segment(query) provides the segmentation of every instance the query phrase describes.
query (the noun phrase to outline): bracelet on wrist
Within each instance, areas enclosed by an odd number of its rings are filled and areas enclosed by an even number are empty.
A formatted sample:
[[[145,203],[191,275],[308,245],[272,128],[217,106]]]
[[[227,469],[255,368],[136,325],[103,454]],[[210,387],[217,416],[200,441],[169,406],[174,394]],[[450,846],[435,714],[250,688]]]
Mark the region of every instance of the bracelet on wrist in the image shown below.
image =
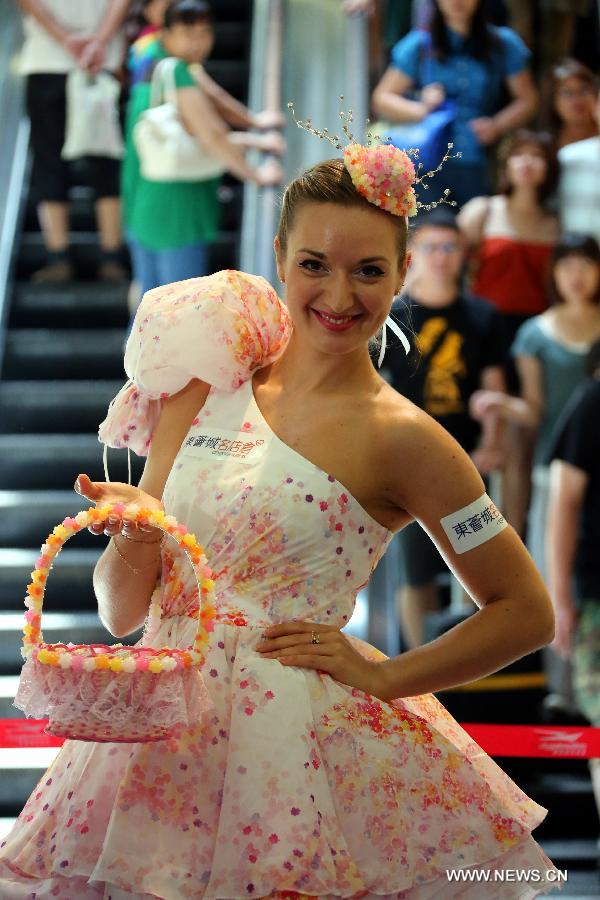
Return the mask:
[[[139,575],[143,571],[149,567],[152,563],[148,563],[141,568],[133,566],[121,551],[118,546],[115,538],[119,535],[114,535],[109,545],[110,546],[112,545],[116,551],[118,555],[129,570],[135,575]],[[155,541],[154,544],[159,543]]]
[[[163,537],[162,532],[158,539],[152,540],[146,540],[138,538],[134,538],[120,531],[120,536],[129,541],[133,543],[150,544],[148,545],[157,544],[162,541]]]

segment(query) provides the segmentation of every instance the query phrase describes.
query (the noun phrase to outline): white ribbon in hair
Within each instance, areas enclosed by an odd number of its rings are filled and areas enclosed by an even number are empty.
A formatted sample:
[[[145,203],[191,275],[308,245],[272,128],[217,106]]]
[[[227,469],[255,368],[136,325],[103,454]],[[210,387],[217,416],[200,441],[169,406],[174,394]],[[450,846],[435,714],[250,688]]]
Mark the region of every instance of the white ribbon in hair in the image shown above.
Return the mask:
[[[382,365],[387,346],[386,329],[386,325],[399,338],[407,356],[410,352],[410,344],[405,334],[395,321],[389,315],[384,322],[382,333],[382,341],[378,361],[378,368]]]

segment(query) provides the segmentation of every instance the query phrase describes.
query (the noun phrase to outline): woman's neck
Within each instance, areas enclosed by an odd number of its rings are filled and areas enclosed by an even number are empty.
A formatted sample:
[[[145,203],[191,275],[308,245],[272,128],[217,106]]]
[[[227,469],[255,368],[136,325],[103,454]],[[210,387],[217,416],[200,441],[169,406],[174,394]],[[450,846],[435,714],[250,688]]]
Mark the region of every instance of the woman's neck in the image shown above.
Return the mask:
[[[597,136],[598,129],[594,122],[586,122],[582,123],[563,124],[560,130],[559,137],[559,146],[562,147],[568,144],[573,143],[593,137]]]
[[[576,296],[577,297],[565,298],[563,302],[553,308],[557,317],[566,321],[586,320],[600,318],[600,307],[590,298],[586,297]]]
[[[525,216],[533,214],[539,214],[542,209],[536,188],[529,186],[519,186],[514,189],[511,194],[507,196],[506,201],[508,210],[514,215],[519,216]]]
[[[325,393],[336,392],[343,388],[344,393],[356,393],[371,383],[375,383],[379,378],[373,367],[367,345],[347,354],[342,355],[324,354],[301,340],[293,332],[284,354],[269,368],[268,380],[277,383],[285,393],[297,396],[321,392]]]
[[[467,37],[470,32],[471,24],[471,17],[453,17],[447,16],[444,20],[447,27],[452,31],[457,33],[463,37]]]

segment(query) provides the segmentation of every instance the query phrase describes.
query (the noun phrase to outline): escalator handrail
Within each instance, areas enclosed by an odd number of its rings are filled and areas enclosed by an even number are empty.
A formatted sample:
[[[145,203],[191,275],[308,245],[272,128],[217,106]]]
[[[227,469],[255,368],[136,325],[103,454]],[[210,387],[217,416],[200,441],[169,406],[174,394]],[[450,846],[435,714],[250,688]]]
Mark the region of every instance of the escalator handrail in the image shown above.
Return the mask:
[[[281,96],[286,40],[293,40],[294,36],[284,31],[293,0],[255,0],[253,13],[249,103],[251,109],[282,109],[287,115],[287,101],[292,98]],[[352,108],[354,116],[353,130],[356,140],[363,140],[368,107],[368,33],[366,14],[351,16],[344,15],[338,0],[325,0],[313,6],[315,20],[312,24],[315,30],[319,29],[318,15],[330,15],[332,2],[338,17],[343,57],[336,64],[343,77],[345,109]],[[242,270],[263,276],[272,283],[276,278],[272,241],[277,228],[278,202],[282,188],[259,188],[252,184],[246,184],[244,190],[240,262]],[[333,91],[328,98],[330,127],[334,127],[338,119],[338,97]],[[301,160],[301,167],[312,164],[309,139],[305,146],[306,161]],[[302,61],[303,66],[311,65],[310,48],[305,48]],[[288,179],[295,175],[297,167],[288,165],[286,175]],[[298,72],[298,80],[302,81],[302,73]]]
[[[23,209],[24,186],[26,181],[29,138],[29,121],[25,115],[24,78],[17,73],[16,52],[22,43],[21,16],[16,4],[10,4],[3,10],[0,55],[0,120],[2,124],[2,151],[0,155],[0,371],[5,347],[9,299],[13,275],[15,239],[18,233]]]

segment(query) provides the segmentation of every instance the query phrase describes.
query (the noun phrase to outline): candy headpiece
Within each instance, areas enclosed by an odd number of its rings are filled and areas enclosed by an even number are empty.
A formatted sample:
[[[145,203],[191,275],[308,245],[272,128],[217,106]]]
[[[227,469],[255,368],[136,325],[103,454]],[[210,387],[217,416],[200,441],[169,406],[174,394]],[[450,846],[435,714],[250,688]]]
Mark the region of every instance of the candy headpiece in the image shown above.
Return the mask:
[[[412,217],[421,209],[430,210],[441,203],[456,204],[448,199],[450,192],[447,188],[439,200],[429,204],[421,203],[416,197],[415,186],[421,184],[428,189],[426,181],[439,172],[450,155],[453,145],[449,144],[446,153],[437,168],[421,174],[424,165],[418,162],[419,151],[417,147],[406,151],[392,145],[389,138],[381,142],[372,132],[368,132],[366,145],[357,143],[350,129],[353,118],[352,111],[339,113],[342,124],[342,130],[349,142],[345,147],[341,144],[339,134],[331,135],[326,127],[321,130],[314,128],[310,119],[303,121],[296,116],[293,102],[289,102],[288,106],[298,127],[328,142],[337,150],[343,150],[344,164],[358,193],[376,206],[394,215]]]

